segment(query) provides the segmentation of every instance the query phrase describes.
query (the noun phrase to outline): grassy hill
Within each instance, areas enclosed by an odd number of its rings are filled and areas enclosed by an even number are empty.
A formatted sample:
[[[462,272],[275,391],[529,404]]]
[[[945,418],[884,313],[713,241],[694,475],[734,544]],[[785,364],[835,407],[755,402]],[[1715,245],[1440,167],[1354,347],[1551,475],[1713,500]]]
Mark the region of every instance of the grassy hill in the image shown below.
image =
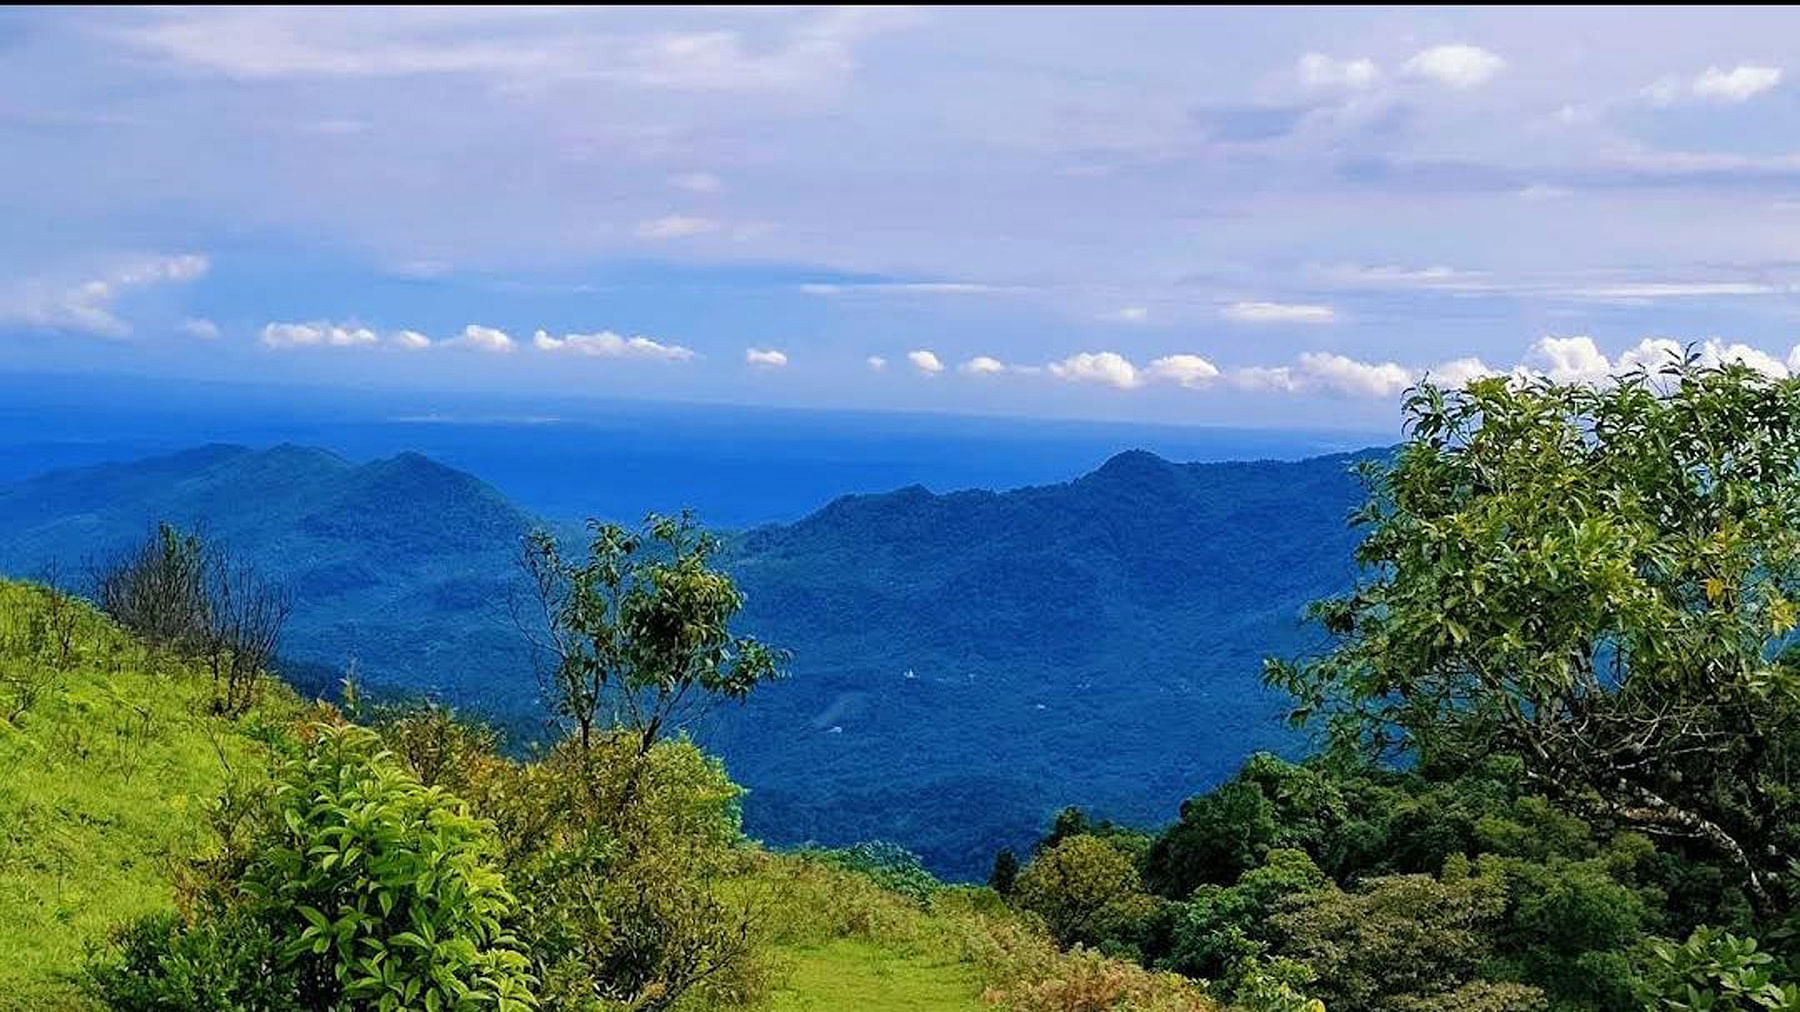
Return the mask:
[[[28,584],[0,581],[0,939],[0,1010],[89,1010],[77,979],[87,953],[124,920],[177,906],[183,863],[214,846],[204,814],[230,778],[258,778],[312,707],[272,681],[257,708],[234,720],[210,715],[205,675],[180,660],[150,651],[86,604]],[[1058,954],[1041,932],[998,906],[985,890],[945,889],[925,908],[861,875],[810,857],[772,854],[747,844],[739,887],[781,897],[764,929],[778,977],[764,1006],[775,1012],[854,1009],[876,1012],[974,1012],[979,1009],[1034,1011],[1041,996],[1073,985],[1114,995],[1118,1002],[1161,1001],[1128,1007],[1199,1012],[1213,1008],[1189,985],[1090,954]]]
[[[919,852],[940,875],[980,877],[996,848],[1028,843],[1058,807],[1075,802],[1144,825],[1163,820],[1182,798],[1220,781],[1255,749],[1292,750],[1296,741],[1279,723],[1280,702],[1259,684],[1262,656],[1298,648],[1303,604],[1348,583],[1353,536],[1343,518],[1360,496],[1346,454],[1294,462],[1178,464],[1135,450],[1072,482],[999,492],[932,493],[920,487],[839,499],[796,524],[761,527],[732,538],[729,565],[750,599],[741,628],[794,651],[793,678],[694,730],[750,790],[745,813],[751,832],[777,844],[891,839]],[[152,459],[59,472],[0,488],[0,571],[28,577],[56,558],[70,571],[136,537],[155,519],[200,526],[291,588],[298,604],[285,646],[328,686],[352,658],[369,681],[436,693],[456,705],[497,715],[527,740],[540,734],[535,677],[510,616],[518,540],[533,521],[481,480],[411,453],[358,465],[318,449],[213,446]]]
[[[0,582],[0,930],[0,1008],[42,1010],[83,1008],[69,977],[79,969],[86,948],[124,919],[173,905],[172,868],[207,845],[199,810],[217,795],[232,772],[248,773],[267,763],[259,731],[294,715],[301,707],[291,693],[272,690],[248,717],[234,722],[206,715],[208,689],[195,672],[146,650],[81,601],[55,605],[49,594],[24,584]],[[65,657],[61,641],[66,630],[70,649]]]

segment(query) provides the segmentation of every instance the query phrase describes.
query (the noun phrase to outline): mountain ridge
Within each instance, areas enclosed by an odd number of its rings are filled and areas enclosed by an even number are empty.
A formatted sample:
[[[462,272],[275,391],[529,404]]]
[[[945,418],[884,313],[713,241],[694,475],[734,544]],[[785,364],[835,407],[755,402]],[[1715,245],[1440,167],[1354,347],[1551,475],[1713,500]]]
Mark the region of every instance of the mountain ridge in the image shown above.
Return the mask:
[[[1342,521],[1361,496],[1349,465],[1381,450],[1286,461],[1180,463],[1131,449],[1068,481],[1010,489],[934,492],[921,485],[835,498],[797,521],[727,534],[725,560],[748,596],[740,627],[794,651],[793,677],[693,728],[750,790],[746,826],[773,843],[889,838],[921,852],[936,871],[969,878],[998,846],[1028,842],[1057,805],[1078,801],[1125,820],[1160,821],[1182,797],[1224,778],[1252,748],[1291,749],[1296,741],[1279,723],[1280,703],[1259,682],[1260,657],[1300,647],[1299,612],[1306,602],[1348,584],[1353,537]],[[157,518],[197,525],[295,590],[291,653],[330,674],[353,662],[366,680],[427,693],[499,717],[527,740],[539,732],[535,675],[506,607],[517,592],[517,542],[536,521],[478,477],[413,452],[357,463],[316,447],[211,445],[134,462],[70,469],[0,487],[0,570],[28,576],[52,557],[74,565],[131,541]],[[964,810],[956,820],[909,814],[949,800]]]

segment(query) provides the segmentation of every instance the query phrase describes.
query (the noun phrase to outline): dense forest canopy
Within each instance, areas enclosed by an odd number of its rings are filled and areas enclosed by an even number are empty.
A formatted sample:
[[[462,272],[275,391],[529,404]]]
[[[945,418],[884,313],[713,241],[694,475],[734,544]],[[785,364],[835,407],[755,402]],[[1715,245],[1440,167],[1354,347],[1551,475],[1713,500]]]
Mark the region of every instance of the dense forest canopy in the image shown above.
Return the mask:
[[[1351,592],[1313,607],[1329,645],[1319,654],[1269,662],[1268,678],[1295,696],[1295,718],[1329,730],[1327,750],[1300,764],[1258,755],[1232,781],[1183,803],[1178,823],[1151,833],[1065,812],[1021,869],[1011,853],[997,858],[992,881],[1069,943],[1095,945],[1214,982],[1221,995],[1254,1007],[1281,987],[1320,999],[1335,1012],[1800,1009],[1789,963],[1794,960],[1796,673],[1790,649],[1800,518],[1800,382],[1688,361],[1590,386],[1494,377],[1455,391],[1422,386],[1407,396],[1408,441],[1391,460],[1364,464],[1369,500],[1355,515],[1364,575]]]

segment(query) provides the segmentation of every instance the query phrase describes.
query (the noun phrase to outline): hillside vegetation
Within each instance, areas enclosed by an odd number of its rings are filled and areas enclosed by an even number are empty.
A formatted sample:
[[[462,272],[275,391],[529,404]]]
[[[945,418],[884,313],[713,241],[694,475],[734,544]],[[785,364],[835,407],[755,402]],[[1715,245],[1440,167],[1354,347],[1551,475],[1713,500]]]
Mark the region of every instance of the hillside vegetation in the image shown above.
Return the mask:
[[[22,1009],[82,1008],[72,982],[89,946],[122,920],[173,907],[172,880],[183,862],[212,848],[203,814],[233,776],[253,777],[268,768],[267,736],[299,716],[301,707],[291,694],[272,686],[255,709],[235,720],[211,715],[209,683],[182,659],[160,654],[124,633],[85,602],[19,583],[0,582],[0,770],[0,953],[0,1007]]]
[[[362,733],[332,707],[303,703],[278,682],[266,681],[255,705],[239,716],[218,715],[208,673],[194,659],[144,643],[85,602],[34,584],[0,583],[0,828],[0,1010],[88,1010],[107,1007],[93,984],[99,966],[115,1008],[274,1009],[272,990],[247,991],[183,949],[201,1005],[131,1003],[174,953],[143,962],[185,922],[203,926],[219,869],[248,856],[239,850],[268,786],[332,735]],[[730,987],[686,993],[678,1007],[891,1012],[962,1012],[1091,1007],[1043,1003],[1070,986],[1107,1007],[1134,994],[1161,1002],[1143,1009],[1202,1012],[1214,1007],[1188,985],[1098,957],[1063,956],[1043,933],[980,890],[945,890],[914,865],[903,866],[910,888],[904,895],[878,883],[887,868],[830,853],[786,855],[768,853],[709,817],[654,829],[650,861],[687,865],[703,855],[721,876],[713,886],[672,884],[704,913],[736,910],[747,941]],[[486,751],[484,731],[452,722],[445,710],[377,709],[365,712],[403,765],[403,781],[454,779],[478,796],[519,775],[545,789],[551,767],[516,764]],[[729,816],[737,791],[690,745],[658,745],[658,795],[674,789],[672,813],[695,805]],[[689,941],[708,945],[703,924],[680,925],[677,910],[641,905],[651,880],[638,878],[633,901],[613,908],[611,931],[702,931]],[[665,1007],[651,987],[591,1007],[621,1010]],[[507,821],[506,802],[486,793],[488,811]],[[259,963],[261,975],[285,984],[272,963]],[[636,973],[614,956],[612,974]]]
[[[1261,656],[1303,645],[1299,616],[1307,601],[1350,585],[1353,536],[1342,521],[1361,496],[1347,455],[1284,463],[1179,464],[1131,451],[1073,482],[1001,492],[932,493],[920,488],[840,499],[801,521],[730,537],[722,560],[746,594],[745,623],[793,651],[793,678],[757,693],[742,710],[724,709],[693,731],[749,789],[744,814],[751,834],[781,845],[887,839],[908,845],[939,875],[978,879],[996,848],[1025,846],[1061,806],[1075,801],[1119,819],[1155,822],[1191,791],[1223,780],[1254,750],[1293,751],[1300,739],[1280,725],[1281,699],[1258,682]],[[520,547],[532,521],[482,481],[412,454],[356,465],[319,449],[212,446],[171,456],[60,472],[0,488],[0,570],[30,579],[54,559],[71,573],[136,541],[159,520],[201,530],[285,585],[296,605],[284,646],[309,688],[330,689],[350,661],[366,683],[423,692],[506,723],[515,741],[541,740],[546,712],[514,619]],[[955,820],[927,814],[944,805],[961,812]]]
[[[1062,810],[1030,849],[994,853],[986,886],[944,885],[907,849],[882,841],[774,852],[745,832],[742,786],[682,729],[711,710],[764,695],[790,675],[788,651],[741,628],[747,597],[727,567],[731,546],[683,514],[628,527],[593,521],[580,542],[539,531],[527,537],[523,570],[540,625],[529,634],[550,719],[543,745],[507,750],[497,730],[434,702],[370,702],[349,682],[341,706],[302,703],[263,672],[286,616],[287,596],[205,539],[166,525],[98,573],[107,618],[56,590],[5,585],[0,668],[8,779],[0,801],[0,886],[13,904],[9,1001],[111,1012],[712,1012],[817,1008],[1117,1012],[1800,1012],[1800,650],[1800,381],[1683,361],[1595,386],[1491,377],[1454,392],[1423,386],[1406,398],[1409,440],[1396,454],[1363,460],[1358,580],[1312,606],[1318,645],[1265,665],[1297,724],[1319,723],[1324,749],[1298,761],[1258,752],[1224,783],[1189,796],[1159,829]],[[903,813],[924,825],[964,818],[963,799],[943,795]]]

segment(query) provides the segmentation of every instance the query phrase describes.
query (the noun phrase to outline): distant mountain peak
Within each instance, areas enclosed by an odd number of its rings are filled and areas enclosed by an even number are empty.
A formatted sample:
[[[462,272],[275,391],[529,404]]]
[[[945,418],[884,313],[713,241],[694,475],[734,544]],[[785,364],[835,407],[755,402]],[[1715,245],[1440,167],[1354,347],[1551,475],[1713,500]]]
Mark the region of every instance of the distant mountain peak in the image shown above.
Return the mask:
[[[1116,453],[1088,477],[1118,480],[1139,480],[1145,478],[1166,476],[1174,470],[1177,465],[1149,451],[1141,449],[1131,449]]]
[[[343,458],[333,452],[317,447],[288,442],[284,442],[271,447],[258,455],[264,462],[279,463],[323,463],[341,466],[346,464]]]

